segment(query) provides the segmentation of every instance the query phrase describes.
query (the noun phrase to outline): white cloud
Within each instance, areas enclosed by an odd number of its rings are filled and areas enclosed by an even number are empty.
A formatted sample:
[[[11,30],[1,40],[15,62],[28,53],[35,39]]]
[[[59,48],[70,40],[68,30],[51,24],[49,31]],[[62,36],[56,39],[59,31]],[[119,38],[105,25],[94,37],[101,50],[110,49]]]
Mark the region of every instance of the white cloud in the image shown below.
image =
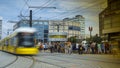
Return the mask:
[[[61,3],[59,3],[59,7],[62,9],[67,10],[72,10],[76,8],[80,7],[86,4],[86,2],[73,1],[61,1]]]
[[[0,20],[2,20],[3,19],[0,15]]]
[[[101,10],[102,10],[104,9],[99,9],[99,7],[105,7],[106,5],[106,3],[99,4],[101,3],[98,2],[103,2],[107,0],[28,0],[28,5],[33,6],[43,6],[43,5],[47,7],[50,6],[58,8],[56,9],[49,9],[39,10],[36,15],[33,15],[33,17],[37,19],[38,16],[38,18],[41,17],[48,19],[51,18],[51,19],[55,19],[57,16],[57,19],[60,18],[70,17],[70,18],[75,16],[76,15],[82,15],[84,16],[86,21],[85,20],[86,24],[86,33],[89,33],[88,29],[89,25],[94,27],[93,33],[98,33],[99,27],[95,27],[98,26],[98,15]],[[0,3],[0,17],[1,15],[4,19],[2,20],[16,20],[17,16],[19,15],[21,10],[22,10],[22,13],[26,16],[30,15],[29,14],[29,10],[27,4],[26,6],[24,0],[13,0],[9,1],[5,0],[1,0]],[[4,23],[3,28],[4,30],[3,31],[7,30],[8,29],[13,27],[11,26],[13,25]],[[9,26],[11,27],[6,27]],[[94,5],[95,4],[97,5]],[[33,12],[34,14],[34,11]]]

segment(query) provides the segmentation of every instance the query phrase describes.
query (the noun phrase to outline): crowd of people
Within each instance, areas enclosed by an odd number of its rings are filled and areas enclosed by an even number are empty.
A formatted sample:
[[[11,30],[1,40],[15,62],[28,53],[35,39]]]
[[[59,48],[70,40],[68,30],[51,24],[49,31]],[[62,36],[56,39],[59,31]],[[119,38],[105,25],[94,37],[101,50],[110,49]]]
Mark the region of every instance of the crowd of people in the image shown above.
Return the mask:
[[[78,43],[64,42],[58,42],[46,43],[44,44],[39,42],[38,44],[39,48],[40,51],[45,50],[43,51],[48,50],[52,53],[55,52],[69,54],[76,52],[79,54],[107,54],[111,53],[111,50],[112,46],[107,42],[95,43],[97,42],[89,42],[89,43],[82,41],[84,42]]]

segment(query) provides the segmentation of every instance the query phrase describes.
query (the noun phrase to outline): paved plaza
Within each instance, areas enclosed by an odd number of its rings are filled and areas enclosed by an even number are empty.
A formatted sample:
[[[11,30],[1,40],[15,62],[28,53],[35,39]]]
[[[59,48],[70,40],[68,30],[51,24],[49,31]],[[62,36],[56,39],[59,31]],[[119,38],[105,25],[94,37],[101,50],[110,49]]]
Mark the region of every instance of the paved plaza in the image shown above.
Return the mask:
[[[35,56],[24,56],[18,56],[3,52],[0,52],[0,68],[119,68],[120,66],[120,57],[116,55],[114,56],[115,55],[101,54],[81,54],[83,55],[75,54],[70,54],[72,55],[61,53],[56,53],[42,52]],[[35,59],[33,60],[32,61],[32,57]]]

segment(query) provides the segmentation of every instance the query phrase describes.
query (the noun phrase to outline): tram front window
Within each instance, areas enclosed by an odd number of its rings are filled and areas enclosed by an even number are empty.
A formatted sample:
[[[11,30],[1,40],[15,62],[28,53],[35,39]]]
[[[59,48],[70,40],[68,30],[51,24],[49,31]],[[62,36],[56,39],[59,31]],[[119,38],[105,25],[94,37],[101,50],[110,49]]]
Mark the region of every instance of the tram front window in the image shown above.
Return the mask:
[[[19,39],[19,41],[18,46],[31,47],[35,46],[34,45],[34,34],[32,33],[26,33],[28,34],[24,33],[25,34],[22,33],[18,35]]]

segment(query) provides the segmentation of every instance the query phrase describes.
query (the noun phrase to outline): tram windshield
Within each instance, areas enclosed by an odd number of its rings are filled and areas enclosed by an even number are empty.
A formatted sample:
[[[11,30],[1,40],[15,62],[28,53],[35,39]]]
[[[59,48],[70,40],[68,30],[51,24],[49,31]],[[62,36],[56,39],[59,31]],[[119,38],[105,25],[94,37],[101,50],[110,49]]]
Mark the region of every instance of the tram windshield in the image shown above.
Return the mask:
[[[18,42],[18,46],[31,47],[35,46],[34,45],[34,33],[27,33],[23,32],[25,33],[19,33],[18,36],[19,41]]]

